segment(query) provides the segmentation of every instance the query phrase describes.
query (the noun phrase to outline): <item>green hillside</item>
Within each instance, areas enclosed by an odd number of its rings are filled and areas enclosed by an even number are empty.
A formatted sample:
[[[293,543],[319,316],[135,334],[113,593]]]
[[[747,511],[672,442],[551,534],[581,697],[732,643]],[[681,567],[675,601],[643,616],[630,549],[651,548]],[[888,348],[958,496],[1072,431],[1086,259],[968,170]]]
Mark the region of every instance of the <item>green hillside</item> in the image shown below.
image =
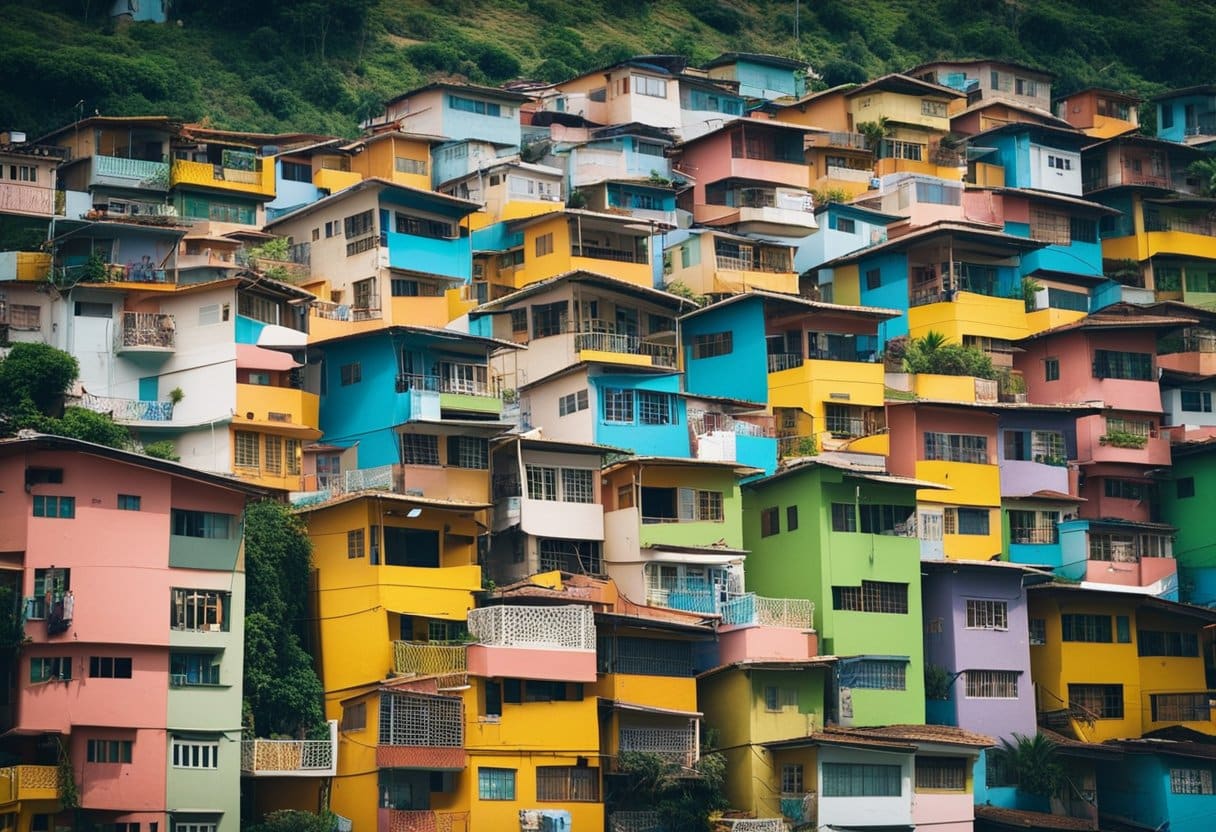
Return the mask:
[[[109,0],[0,0],[6,34],[0,53],[0,125],[37,133],[83,114],[165,114],[231,129],[316,131],[349,135],[385,98],[439,75],[492,84],[519,77],[554,80],[637,53],[681,53],[698,62],[725,50],[758,51],[802,57],[830,84],[861,79],[940,57],[998,56],[1042,66],[1058,75],[1057,94],[1094,84],[1144,94],[1216,79],[1216,0],[839,0],[801,0],[798,18],[801,38],[794,40],[796,0],[436,0],[262,0],[174,0],[169,25],[137,24],[116,28],[108,19]]]

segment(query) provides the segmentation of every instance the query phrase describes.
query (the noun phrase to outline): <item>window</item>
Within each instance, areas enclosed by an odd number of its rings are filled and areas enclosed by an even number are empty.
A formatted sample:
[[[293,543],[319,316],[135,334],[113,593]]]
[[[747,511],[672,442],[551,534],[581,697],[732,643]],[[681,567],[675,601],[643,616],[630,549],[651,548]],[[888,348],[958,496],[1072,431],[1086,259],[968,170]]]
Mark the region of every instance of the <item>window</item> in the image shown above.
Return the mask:
[[[1201,412],[1208,413],[1212,412],[1212,395],[1210,391],[1199,390],[1195,389],[1180,389],[1181,403],[1181,410],[1185,412]]]
[[[728,331],[694,336],[692,353],[694,359],[707,358],[730,354],[733,350],[732,337],[732,332]]]
[[[239,468],[259,469],[260,465],[260,451],[259,434],[247,431],[236,431],[234,438],[234,465]]]
[[[213,539],[227,539],[231,537],[230,531],[234,519],[232,515],[210,512],[176,509],[171,509],[172,531],[173,535]]]
[[[531,306],[533,329],[532,338],[540,338],[561,334],[567,327],[568,304],[565,300],[554,303]]]
[[[866,281],[866,288],[869,290],[874,290],[880,288],[881,284],[881,269],[871,269],[866,271],[865,277]]]
[[[790,532],[797,530],[798,526],[798,510],[797,506],[789,506],[786,510],[786,519],[787,531]]]
[[[697,508],[696,519],[701,521],[722,522],[723,516],[722,493],[712,491],[696,490],[697,500]],[[680,489],[685,492],[690,489]]]
[[[539,257],[552,254],[554,250],[553,232],[549,232],[542,235],[538,235],[535,239],[535,255]]]
[[[879,504],[863,504],[858,507],[861,533],[890,535],[899,533],[906,525],[909,518],[915,514],[915,509],[910,506]]]
[[[1046,620],[1039,618],[1033,618],[1029,620],[1029,642],[1031,646],[1041,646],[1046,644]]]
[[[946,534],[987,536],[990,532],[990,513],[988,509],[961,508],[947,508],[944,513],[943,523]]]
[[[448,466],[476,470],[488,470],[487,440],[479,437],[457,436],[448,437],[448,457],[447,462]]]
[[[219,747],[219,741],[204,742],[173,739],[172,744],[172,764],[174,768],[213,769],[219,769],[218,753]]]
[[[1072,164],[1073,160],[1069,157],[1065,157],[1048,154],[1047,158],[1048,162],[1048,168],[1061,171],[1068,170],[1072,170]]]
[[[885,765],[846,763],[826,763],[822,763],[822,793],[824,797],[899,797],[902,792],[902,780],[901,767],[897,765]]]
[[[919,790],[935,790],[964,791],[966,786],[968,763],[965,758],[923,757],[918,756],[915,761],[915,787]]]
[[[357,529],[347,531],[347,555],[348,559],[362,558],[366,555],[365,542],[365,529]]]
[[[617,488],[616,503],[617,509],[633,508],[635,504],[634,493],[634,489],[632,485],[624,485]]]
[[[128,657],[109,657],[91,656],[89,660],[89,678],[123,678],[128,679],[132,678],[132,659]]]
[[[426,175],[428,171],[428,162],[425,160],[417,160],[404,157],[394,157],[395,172],[399,172],[422,175]]]
[[[856,222],[852,219],[840,217],[836,217],[834,220],[834,224],[835,230],[845,233],[852,234],[856,233]]]
[[[988,464],[987,436],[925,432],[924,436],[925,460],[934,460],[983,464]]]
[[[588,391],[584,389],[559,398],[559,416],[563,416],[588,409]]]
[[[53,569],[35,568],[34,573],[33,597],[30,601],[26,617],[33,619],[44,619],[49,607],[63,601],[70,588],[70,569]]]
[[[908,614],[908,585],[904,583],[869,581],[863,580],[860,586],[832,586],[833,609],[840,610],[877,613]]]
[[[557,501],[557,469],[553,467],[545,467],[533,465],[525,465],[526,481],[529,499],[551,501]]]
[[[368,210],[357,214],[346,217],[343,221],[344,236],[348,239],[360,237],[372,233],[374,229],[373,214],[373,210]]]
[[[1098,243],[1098,238],[1097,222],[1091,219],[1076,217],[1072,217],[1069,222],[1070,234],[1070,240],[1073,242]],[[1079,311],[1088,311],[1085,307]],[[1085,298],[1084,293],[1079,296]]]
[[[541,571],[561,571],[576,574],[590,574],[597,575],[603,573],[601,549],[600,541],[591,541],[556,539],[540,539],[538,543],[538,553]]]
[[[1138,481],[1104,478],[1104,496],[1111,498],[1141,501],[1146,498],[1148,490],[1147,484]]]
[[[1056,381],[1060,379],[1060,367],[1058,358],[1049,358],[1044,360],[1044,377],[1045,381]]]
[[[115,740],[89,739],[86,746],[86,760],[90,763],[132,763],[133,740]]]
[[[1171,792],[1175,794],[1204,795],[1214,795],[1212,771],[1208,769],[1182,769],[1170,768],[1170,775]],[[1164,112],[1173,112],[1167,107],[1163,107]]]
[[[1193,477],[1178,478],[1175,483],[1176,487],[1176,495],[1178,499],[1193,498],[1196,493],[1195,481]]]
[[[832,526],[832,530],[839,532],[857,532],[857,527],[856,512],[853,504],[849,503],[831,503]]]
[[[1064,434],[1056,431],[1006,430],[1004,434],[1004,452],[1006,460],[1032,461],[1045,464],[1062,465],[1067,462],[1065,439]]]
[[[265,468],[266,473],[277,476],[282,475],[283,449],[282,441],[280,437],[271,435],[264,436]]]
[[[511,328],[513,333],[526,333],[528,328],[527,309],[512,309],[510,313]]]
[[[341,723],[340,727],[342,731],[360,731],[365,730],[367,721],[366,716],[366,702],[360,702],[343,706]]]
[[[293,476],[298,476],[301,472],[301,461],[302,447],[301,440],[297,439],[286,439],[284,442],[284,453],[286,461],[286,474]]]
[[[588,504],[594,503],[594,481],[596,472],[590,469],[561,468],[561,477],[562,496],[564,501]]]
[[[965,694],[967,698],[983,698],[1016,699],[1018,695],[1018,673],[1014,671],[992,670],[967,670],[966,675]]]
[[[410,465],[439,465],[438,437],[434,435],[403,433],[401,439],[403,464]]]
[[[340,366],[340,385],[347,386],[361,382],[361,362],[355,362],[346,364]]]
[[[1061,616],[1063,641],[1101,643],[1112,643],[1112,630],[1110,617],[1105,615],[1075,614],[1065,614]]]
[[[1030,235],[1032,239],[1052,244],[1067,246],[1071,244],[1071,227],[1069,218],[1066,214],[1049,211],[1039,208],[1031,208],[1030,213]]]
[[[217,591],[184,589],[173,589],[171,607],[171,627],[177,630],[200,631],[229,631],[228,620],[229,594]]]
[[[633,91],[639,94],[652,97],[663,98],[667,98],[667,83],[666,79],[652,77],[641,75],[632,75]]]
[[[72,660],[68,657],[36,657],[31,659],[30,678],[30,683],[38,683],[56,680],[69,681],[72,677]]]
[[[1068,684],[1069,707],[1081,707],[1098,719],[1122,719],[1124,715],[1123,688],[1122,684]]]
[[[515,800],[516,769],[478,767],[478,776],[479,800]]]
[[[1197,634],[1192,632],[1182,632],[1137,630],[1138,654],[1142,656],[1163,656],[1196,657],[1200,656]]]
[[[538,766],[536,770],[537,786],[537,801],[546,801],[595,802],[599,800],[599,783],[598,768],[559,766]]]
[[[1116,379],[1154,381],[1152,354],[1146,353],[1113,351],[1100,349],[1096,350],[1092,370],[1093,377],[1101,379],[1109,378]]]
[[[966,600],[967,629],[973,629],[1008,630],[1007,615],[1007,602],[995,600]]]
[[[467,98],[462,96],[448,95],[449,107],[454,110],[497,117],[501,115],[501,104]]]
[[[189,686],[216,685],[220,684],[220,655],[213,653],[170,653],[170,683],[174,686]]]
[[[33,517],[68,519],[73,519],[75,515],[75,497],[57,496],[50,496],[34,495],[33,500]]]
[[[612,388],[606,388],[603,393],[603,418],[605,422],[614,423],[631,424],[634,420],[634,391],[630,389]]]
[[[638,391],[636,395],[638,403],[638,420],[641,425],[669,425],[674,423],[675,398],[671,394],[645,391]]]
[[[780,534],[779,508],[774,506],[762,509],[761,514],[761,537],[765,537]]]
[[[804,792],[804,770],[802,764],[783,764],[781,771],[781,792],[784,794],[800,794]]]

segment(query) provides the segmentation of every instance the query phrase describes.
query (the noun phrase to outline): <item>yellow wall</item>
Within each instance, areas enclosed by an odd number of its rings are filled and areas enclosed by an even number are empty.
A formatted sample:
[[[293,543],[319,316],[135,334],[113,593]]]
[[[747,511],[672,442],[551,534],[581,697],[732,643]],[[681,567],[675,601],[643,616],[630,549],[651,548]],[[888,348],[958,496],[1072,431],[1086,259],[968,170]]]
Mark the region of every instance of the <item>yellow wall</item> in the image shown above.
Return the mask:
[[[838,304],[849,305],[861,305],[860,295],[859,268],[857,263],[839,267],[833,270],[833,301]]]
[[[273,198],[275,194],[275,181],[274,166],[270,160],[258,160],[259,169],[256,173],[254,182],[250,183],[234,181],[230,179],[216,179],[214,173],[214,166],[208,163],[178,159],[172,161],[170,173],[170,183],[173,188],[182,185],[194,185]]]
[[[950,490],[922,489],[917,492],[918,501],[954,505],[1000,507],[999,465],[933,460],[917,460],[915,469],[917,478],[946,485]]]
[[[430,144],[425,141],[412,140],[394,136],[390,138],[370,141],[366,144],[363,152],[352,157],[351,170],[356,171],[364,178],[377,177],[387,179],[399,184],[424,190],[431,190],[430,161]],[[395,157],[405,158],[426,163],[428,173],[418,174],[395,171]]]
[[[35,252],[15,252],[16,260],[16,270],[15,279],[19,281],[41,281],[49,278],[52,264],[52,257],[49,253]]]
[[[254,413],[251,422],[269,422],[268,413],[290,413],[290,424],[316,427],[319,423],[319,396],[294,388],[238,383],[236,387],[236,411],[238,418],[248,419],[247,413]]]
[[[594,687],[595,694],[603,698],[629,703],[674,710],[697,711],[696,682],[694,678],[622,674],[602,674]],[[592,688],[588,685],[588,694]]]
[[[880,363],[815,360],[805,360],[801,366],[769,374],[769,397],[771,406],[800,408],[812,416],[816,430],[822,430],[825,418],[824,403],[879,407],[884,403],[884,367]],[[831,394],[848,395],[847,399],[833,398]]]
[[[319,168],[314,171],[312,179],[315,187],[328,191],[332,194],[358,183],[363,180],[363,175],[356,171],[346,171],[333,169]]]
[[[1004,166],[984,163],[975,163],[974,167],[975,173],[971,184],[983,187],[1005,187],[1005,171]]]
[[[355,829],[376,829],[377,823],[376,808],[380,802],[378,793],[378,770],[376,764],[376,747],[378,739],[379,695],[374,692],[361,698],[367,707],[365,729],[353,731],[339,730],[337,775],[333,780],[330,797],[330,806],[334,812],[352,820]],[[327,719],[342,719],[342,710],[335,699],[327,701]]]
[[[999,298],[958,291],[953,302],[944,302],[911,307],[908,312],[909,332],[911,338],[918,338],[933,330],[945,335],[949,342],[961,343],[963,334],[1015,340],[1026,337],[1029,333],[1024,301],[1020,299]]]
[[[922,96],[910,95],[884,91],[877,91],[873,93],[858,95],[850,99],[850,108],[854,121],[854,125],[869,121],[878,121],[880,117],[886,117],[889,121],[918,126],[943,134],[950,132],[950,122],[949,115],[937,116],[924,115],[921,111]],[[943,103],[948,103],[948,99],[942,98]]]
[[[1051,328],[1073,323],[1086,317],[1086,313],[1080,311],[1048,308],[1026,313],[1026,319],[1028,334],[1035,334]]]

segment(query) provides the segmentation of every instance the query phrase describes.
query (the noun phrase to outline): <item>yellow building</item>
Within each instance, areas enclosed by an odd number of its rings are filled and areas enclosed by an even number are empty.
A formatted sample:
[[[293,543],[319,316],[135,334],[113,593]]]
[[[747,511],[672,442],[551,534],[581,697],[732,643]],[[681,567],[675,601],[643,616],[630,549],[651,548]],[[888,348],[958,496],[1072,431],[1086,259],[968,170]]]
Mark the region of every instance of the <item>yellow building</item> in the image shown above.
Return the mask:
[[[1074,585],[1051,584],[1028,588],[1031,664],[1041,721],[1086,742],[1142,737],[1147,732],[1171,726],[1180,726],[1216,736],[1216,725],[1211,716],[1203,655],[1206,648],[1205,628],[1216,622],[1216,611],[1134,593],[1092,589]]]
[[[719,230],[691,229],[686,239],[663,251],[663,285],[681,284],[695,294],[716,297],[743,293],[754,289],[796,295],[799,288],[799,277],[793,265],[793,246],[767,242]]]
[[[37,824],[48,820],[63,808],[60,802],[60,767],[48,765],[14,765],[0,768],[0,828],[8,830],[28,830],[46,828]]]
[[[956,180],[965,161],[958,151],[945,145],[942,140],[950,133],[949,105],[953,102],[965,98],[965,94],[953,89],[899,74],[889,74],[843,92],[847,104],[848,131],[866,132],[861,125],[874,124],[884,132],[876,152],[875,174],[879,176],[895,173],[916,173]]]

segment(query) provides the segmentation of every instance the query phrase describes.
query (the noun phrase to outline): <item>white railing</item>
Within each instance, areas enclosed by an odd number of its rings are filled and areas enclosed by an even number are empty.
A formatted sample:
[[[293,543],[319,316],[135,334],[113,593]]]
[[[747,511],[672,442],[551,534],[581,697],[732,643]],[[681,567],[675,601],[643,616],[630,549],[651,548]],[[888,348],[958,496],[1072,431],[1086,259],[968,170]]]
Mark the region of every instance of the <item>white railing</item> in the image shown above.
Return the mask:
[[[768,355],[768,373],[777,372],[801,366],[804,360],[803,356],[796,354],[781,353],[783,354],[772,354]]]
[[[766,818],[762,819],[736,819],[729,821],[731,832],[787,832],[787,827],[785,821],[779,818]]]
[[[732,432],[738,435],[757,437],[770,437],[774,435],[771,428],[749,422],[737,420],[726,414],[690,408],[687,412],[687,418],[690,429],[695,436],[717,431]]]
[[[98,396],[86,393],[82,396],[80,404],[83,408],[99,413],[109,414],[115,422],[143,421],[168,422],[173,418],[173,402],[144,401],[122,398]]]
[[[975,378],[975,401],[981,403],[994,403],[998,401],[998,382],[994,380]]]
[[[469,612],[467,624],[469,632],[479,644],[495,646],[552,649],[595,650],[596,636],[593,612],[590,607],[579,605],[552,607],[511,606],[505,605],[476,609]]]
[[[321,776],[327,773],[332,775],[335,769],[335,760],[337,721],[330,721],[328,725],[331,738],[323,740],[283,740],[263,739],[243,740],[241,746],[241,771],[253,774],[309,774]]]
[[[669,762],[686,767],[692,767],[697,759],[697,733],[695,724],[691,722],[688,726],[680,728],[621,726],[619,736],[619,749],[623,752],[629,751],[653,754]]]
[[[732,597],[721,606],[722,623],[732,625],[753,624],[764,626],[793,628],[803,630],[813,630],[814,603],[807,599],[789,598],[770,598],[747,593]]]
[[[874,176],[873,170],[867,169],[856,169],[837,166],[829,166],[827,169],[827,178],[836,180],[863,183],[868,183]]]
[[[348,470],[343,473],[341,492],[348,493],[369,490],[393,490],[394,484],[394,465],[384,465],[370,468]]]

